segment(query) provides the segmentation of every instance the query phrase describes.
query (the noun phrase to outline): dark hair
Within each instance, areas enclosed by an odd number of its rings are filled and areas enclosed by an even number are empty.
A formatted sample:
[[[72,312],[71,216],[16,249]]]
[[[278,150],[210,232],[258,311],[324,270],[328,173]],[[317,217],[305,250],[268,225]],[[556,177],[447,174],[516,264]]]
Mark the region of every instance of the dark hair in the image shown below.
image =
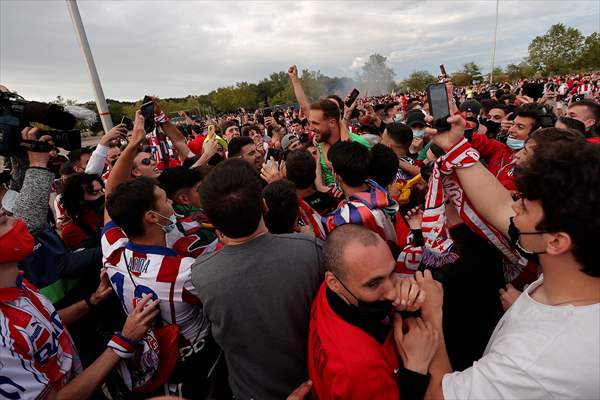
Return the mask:
[[[363,184],[369,175],[370,154],[368,149],[364,146],[356,142],[350,141],[339,141],[330,147],[328,151],[328,158],[332,165],[335,173],[339,175],[344,182],[351,187],[357,187]]]
[[[67,156],[69,160],[73,162],[77,162],[80,161],[82,155],[87,154],[91,154],[92,152],[91,148],[85,147],[81,147],[83,148],[76,149],[69,152]]]
[[[576,261],[582,265],[582,271],[591,276],[600,277],[600,265],[597,258],[597,240],[600,235],[600,167],[600,146],[581,140],[565,140],[536,147],[532,157],[524,167],[519,169],[515,182],[518,189],[528,200],[539,200],[544,213],[542,220],[536,228],[547,232],[565,232],[571,237],[572,243],[571,251]]]
[[[246,125],[242,128],[241,135],[242,136],[249,136],[251,131],[255,131],[261,133],[261,130],[257,125],[251,124],[247,125]]]
[[[230,141],[227,147],[228,151],[228,157],[232,158],[235,157],[241,156],[242,152],[242,148],[248,144],[253,145],[254,141],[248,136],[241,136],[239,137],[233,137]]]
[[[395,144],[402,147],[407,150],[410,146],[412,142],[413,138],[413,134],[412,130],[408,125],[401,123],[394,122],[396,123],[387,124],[386,127],[387,133],[391,139],[395,142]]]
[[[304,149],[299,149],[289,153],[286,160],[286,174],[288,179],[299,189],[306,189],[312,186],[316,178],[316,170],[315,172],[316,163],[313,157],[309,151]]]
[[[225,121],[221,126],[221,132],[224,136],[226,130],[230,127],[234,126],[238,127],[238,122],[234,120],[228,120],[230,121]]]
[[[530,133],[537,129],[539,126],[540,121],[540,117],[546,113],[542,106],[536,103],[532,103],[530,104],[525,104],[519,107],[519,108],[515,113],[515,118],[519,116],[523,118],[529,118],[534,120],[535,124]]]
[[[329,95],[325,98],[334,100],[337,104],[340,111],[343,111],[345,105],[343,101],[338,95],[332,94],[333,95]]]
[[[564,124],[567,128],[568,129],[570,129],[578,131],[585,135],[586,127],[585,129],[585,124],[579,120],[572,118],[564,116],[563,116],[559,118],[559,121]]]
[[[326,99],[323,99],[310,105],[311,110],[318,110],[322,111],[325,119],[334,119],[339,122],[340,118],[340,109],[336,105],[336,104],[331,101]]]
[[[491,109],[496,108],[500,105],[499,104],[496,100],[490,99],[484,99],[480,101],[481,106],[481,110],[483,110],[485,116],[486,115],[487,115]]]
[[[183,166],[165,169],[158,178],[161,187],[166,193],[167,197],[172,198],[180,189],[190,189],[195,185],[202,180],[202,174],[195,170],[189,169]]]
[[[492,110],[493,109],[498,109],[502,110],[505,114],[508,114],[509,113],[508,106],[502,103],[498,102],[491,106],[488,112]]]
[[[293,233],[295,228],[299,212],[299,203],[294,184],[287,180],[278,180],[271,183],[264,188],[263,194],[268,210],[264,217],[265,223],[269,231],[274,234],[278,234]]]
[[[215,227],[225,235],[231,238],[239,238],[247,236],[256,231],[262,216],[261,200],[262,196],[262,183],[257,171],[250,163],[240,159],[229,159],[218,164],[204,180],[200,190],[200,197],[204,212]]]
[[[66,161],[60,166],[59,171],[59,175],[63,176],[64,175],[70,175],[76,172],[75,170],[75,166],[73,161]]]
[[[61,191],[61,201],[66,213],[70,218],[75,219],[82,215],[84,208],[84,196],[86,192],[92,190],[94,182],[98,182],[104,189],[104,183],[101,177],[95,174],[77,173],[77,174],[70,176],[66,181]]]
[[[382,144],[376,144],[371,149],[371,160],[369,168],[369,174],[372,179],[384,188],[393,182],[399,167],[398,158],[392,149]]]
[[[381,132],[379,130],[375,125],[371,124],[366,124],[368,125],[361,125],[358,130],[358,132],[366,132],[366,133],[378,136],[381,136]]]
[[[145,177],[139,177],[130,181],[119,184],[108,196],[106,202],[107,210],[111,218],[124,232],[130,238],[137,237],[145,233],[143,221],[145,213],[155,208],[155,188],[158,184],[157,180]]]

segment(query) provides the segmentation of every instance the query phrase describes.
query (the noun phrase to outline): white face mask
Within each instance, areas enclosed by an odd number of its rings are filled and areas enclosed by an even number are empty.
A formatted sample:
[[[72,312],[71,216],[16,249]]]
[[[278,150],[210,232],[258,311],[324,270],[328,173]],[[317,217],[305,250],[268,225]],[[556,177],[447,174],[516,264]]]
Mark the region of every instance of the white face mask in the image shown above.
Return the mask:
[[[423,130],[413,130],[413,138],[423,138],[425,134],[425,131]]]
[[[167,234],[174,230],[176,226],[177,222],[177,218],[176,218],[175,214],[173,214],[169,217],[167,217],[155,211],[151,211],[162,218],[170,221],[168,224],[164,225],[157,224],[163,229],[163,231]]]
[[[506,144],[510,149],[515,150],[520,150],[524,148],[525,142],[526,141],[522,140],[516,139],[510,136],[507,139]]]

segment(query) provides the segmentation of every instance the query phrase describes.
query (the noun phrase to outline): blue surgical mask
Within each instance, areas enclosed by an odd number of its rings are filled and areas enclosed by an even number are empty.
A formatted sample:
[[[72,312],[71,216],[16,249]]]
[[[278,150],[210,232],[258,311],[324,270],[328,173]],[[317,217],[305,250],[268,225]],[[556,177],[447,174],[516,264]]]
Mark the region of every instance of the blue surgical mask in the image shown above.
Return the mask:
[[[396,114],[394,118],[394,122],[398,123],[402,122],[402,115],[400,114]]]
[[[511,149],[516,151],[519,150],[523,149],[526,141],[522,140],[516,139],[510,136],[509,135],[506,141],[506,145]]]
[[[170,215],[172,216],[167,217],[155,211],[151,211],[153,212],[162,218],[170,221],[168,224],[164,225],[157,224],[163,229],[163,231],[167,234],[174,230],[176,226],[177,222],[177,219],[175,214]]]
[[[413,133],[413,138],[423,138],[425,134],[425,131],[423,130],[414,130]]]

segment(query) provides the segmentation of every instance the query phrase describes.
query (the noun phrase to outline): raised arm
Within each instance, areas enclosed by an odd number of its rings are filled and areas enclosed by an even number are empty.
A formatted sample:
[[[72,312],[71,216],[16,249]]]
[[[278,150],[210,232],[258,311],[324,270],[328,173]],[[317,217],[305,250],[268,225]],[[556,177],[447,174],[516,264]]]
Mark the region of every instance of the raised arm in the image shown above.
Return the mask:
[[[161,110],[159,98],[150,96],[154,103],[154,112],[157,117],[158,122],[160,126],[178,152],[180,161],[182,162],[186,160],[190,152],[185,136],[181,133],[177,127],[171,123],[166,115]]]
[[[291,79],[295,96],[300,106],[303,111],[305,116],[307,117],[310,110],[310,101],[303,90],[296,65],[292,65],[288,70],[288,73]]]
[[[455,171],[460,181],[462,187],[472,204],[482,217],[491,224],[503,234],[508,237],[509,218],[514,215],[512,208],[513,201],[511,194],[481,162],[478,162],[467,168],[456,168]],[[447,119],[451,124],[451,130],[447,132],[438,133],[433,136],[432,140],[445,151],[447,152],[464,139],[465,120],[460,115],[454,115]]]
[[[85,169],[85,173],[102,175],[110,143],[114,140],[121,137],[126,137],[127,133],[127,127],[123,124],[119,124],[111,129],[111,130],[102,136],[96,148],[92,154]]]
[[[108,197],[113,190],[121,183],[126,182],[130,177],[134,159],[138,152],[138,147],[145,140],[144,119],[139,110],[135,113],[135,121],[131,139],[112,169],[106,185],[106,196]],[[104,218],[104,224],[111,220],[105,207]]]

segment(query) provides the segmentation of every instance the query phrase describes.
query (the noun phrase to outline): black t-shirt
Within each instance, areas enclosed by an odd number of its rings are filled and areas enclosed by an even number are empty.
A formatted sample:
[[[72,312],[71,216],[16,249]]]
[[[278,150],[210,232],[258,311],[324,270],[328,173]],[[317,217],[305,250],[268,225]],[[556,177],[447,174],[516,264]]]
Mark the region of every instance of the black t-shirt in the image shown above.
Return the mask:
[[[338,203],[334,197],[328,193],[318,192],[320,191],[316,191],[310,195],[303,198],[303,200],[307,203],[316,211],[321,215],[326,215],[333,211],[337,208]]]

